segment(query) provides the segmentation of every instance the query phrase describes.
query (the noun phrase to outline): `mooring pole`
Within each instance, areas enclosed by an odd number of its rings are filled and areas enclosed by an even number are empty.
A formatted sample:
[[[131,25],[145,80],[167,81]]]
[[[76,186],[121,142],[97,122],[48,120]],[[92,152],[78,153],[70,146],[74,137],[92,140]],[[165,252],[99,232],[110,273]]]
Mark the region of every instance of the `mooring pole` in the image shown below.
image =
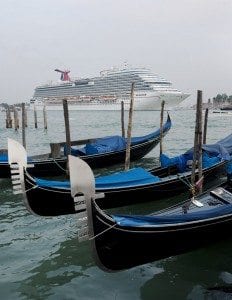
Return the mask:
[[[160,121],[160,157],[163,152],[163,121],[164,109],[165,101],[163,100],[161,104],[161,108]]]
[[[24,119],[25,127],[28,127],[28,123],[27,114],[27,109],[25,105],[25,118]]]
[[[26,116],[25,109],[25,103],[22,103],[22,143],[25,149],[26,149],[26,141],[25,126],[26,128],[25,123],[25,114]]]
[[[195,184],[195,176],[196,166],[197,154],[198,140],[199,142],[198,133],[198,118],[199,106],[199,102],[197,97],[196,113],[195,126],[194,142],[193,153],[192,171],[191,176],[191,185],[194,186]]]
[[[16,132],[19,128],[19,123],[18,112],[16,107],[15,104],[13,108],[14,118],[14,126]]]
[[[69,119],[69,115],[67,99],[63,99],[63,105],[64,117],[65,125],[66,139],[67,155],[68,156],[71,152],[71,141],[70,132]]]
[[[121,101],[121,123],[122,137],[125,138],[125,134],[124,119],[124,101]]]
[[[37,119],[37,114],[36,105],[34,102],[34,120],[35,128],[38,128]]]
[[[202,136],[203,138],[202,129],[202,95],[202,91],[198,91],[199,105],[199,110],[198,123],[199,121],[198,130],[199,139],[198,142],[198,180],[200,180],[201,179],[203,174],[202,173]],[[202,193],[202,184],[199,184],[198,191],[200,193]]]
[[[193,191],[194,195],[193,196],[195,195],[195,186],[196,172],[197,158],[198,160],[198,179],[201,179],[202,175],[202,146],[201,148],[202,142],[201,143],[202,137],[202,91],[198,90],[197,95],[196,117],[195,130],[194,142],[193,157],[192,171],[191,178],[191,184],[194,190]]]
[[[46,105],[44,101],[43,112],[44,125],[44,129],[47,130],[47,116]]]
[[[204,122],[204,127],[203,140],[203,144],[206,144],[207,134],[208,119],[208,109],[207,107],[205,111]]]
[[[12,122],[10,109],[9,105],[7,105],[6,110],[6,128],[12,128]]]
[[[5,118],[6,122],[6,128],[9,128],[8,115],[8,108],[7,106],[5,111],[6,113],[6,120]]]
[[[127,135],[127,143],[126,152],[125,165],[125,169],[126,171],[129,170],[130,166],[130,152],[131,140],[132,122],[133,111],[134,99],[134,83],[133,81],[131,88],[131,98],[129,111]]]

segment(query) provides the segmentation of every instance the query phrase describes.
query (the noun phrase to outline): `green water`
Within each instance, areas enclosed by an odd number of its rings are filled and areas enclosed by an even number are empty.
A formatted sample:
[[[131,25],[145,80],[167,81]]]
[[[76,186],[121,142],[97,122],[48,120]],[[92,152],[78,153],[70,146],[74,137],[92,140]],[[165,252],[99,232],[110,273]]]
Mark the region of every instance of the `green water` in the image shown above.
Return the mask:
[[[118,273],[106,273],[97,267],[92,259],[88,241],[81,244],[77,242],[76,222],[76,216],[68,216],[49,218],[42,218],[29,214],[22,202],[22,196],[13,196],[10,180],[0,180],[0,299],[124,299],[232,299],[232,294],[209,289],[218,286],[230,286],[232,282],[232,239],[186,254],[151,263]],[[71,139],[120,134],[120,112],[70,112]],[[33,114],[29,113],[29,127],[26,131],[28,155],[49,152],[49,142],[61,141],[65,140],[63,116],[62,112],[48,112],[48,132],[44,131],[43,126],[42,112],[39,112],[39,129],[33,129]],[[170,111],[173,127],[165,138],[164,143],[164,152],[170,155],[175,155],[191,147],[193,143],[195,111]],[[232,129],[232,117],[221,117],[209,115],[208,128],[208,143],[212,143],[231,133]],[[134,116],[133,135],[141,135],[151,132],[153,128],[159,126],[159,112],[135,112]],[[5,129],[5,114],[0,112],[0,129],[1,135],[0,148],[7,148],[7,136],[21,141],[21,133],[10,129]],[[142,165],[149,168],[156,164],[159,148],[156,148],[143,159],[134,165]],[[167,205],[179,199],[169,199],[158,203],[141,204],[137,210],[159,209],[163,204]],[[101,171],[95,170],[96,175]],[[113,170],[109,168],[103,172]],[[118,165],[117,170],[123,167]]]

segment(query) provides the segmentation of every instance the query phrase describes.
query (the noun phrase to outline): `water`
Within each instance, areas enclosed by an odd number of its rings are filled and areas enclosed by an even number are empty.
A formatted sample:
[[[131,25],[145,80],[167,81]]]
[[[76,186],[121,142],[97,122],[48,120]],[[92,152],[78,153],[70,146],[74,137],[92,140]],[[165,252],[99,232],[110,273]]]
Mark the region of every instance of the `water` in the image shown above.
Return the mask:
[[[221,290],[214,290],[210,288],[225,286],[230,287],[232,283],[232,239],[189,253],[155,262],[117,273],[106,273],[97,268],[91,256],[88,242],[80,244],[77,242],[76,223],[76,216],[68,216],[49,218],[42,218],[29,214],[23,204],[21,195],[13,197],[10,180],[0,180],[1,191],[0,199],[0,283],[1,299],[128,299],[232,299],[232,294]],[[70,112],[71,139],[77,139],[116,134],[120,134],[120,112]],[[33,127],[33,114],[29,114],[29,127],[27,131],[27,146],[29,154],[45,153],[49,151],[49,142],[65,141],[64,125],[62,112],[48,112],[48,132],[43,131],[42,112],[39,112],[39,127],[36,131]],[[193,142],[195,111],[170,111],[173,123],[173,127],[165,138],[164,143],[164,152],[171,156],[177,154],[191,147]],[[212,143],[231,133],[232,125],[232,117],[214,117],[209,114],[208,129],[208,142]],[[159,126],[159,112],[135,112],[134,117],[133,135],[141,135],[151,132],[154,126]],[[0,148],[7,148],[6,138],[10,137],[21,141],[21,133],[16,132],[12,129],[5,130],[5,115],[0,113],[0,127],[1,137]],[[158,147],[135,165],[144,165],[147,169],[157,163]],[[148,210],[170,204],[179,199],[167,199],[166,201],[139,205],[139,210]],[[95,170],[96,175],[101,171]],[[107,170],[112,171],[112,167]]]

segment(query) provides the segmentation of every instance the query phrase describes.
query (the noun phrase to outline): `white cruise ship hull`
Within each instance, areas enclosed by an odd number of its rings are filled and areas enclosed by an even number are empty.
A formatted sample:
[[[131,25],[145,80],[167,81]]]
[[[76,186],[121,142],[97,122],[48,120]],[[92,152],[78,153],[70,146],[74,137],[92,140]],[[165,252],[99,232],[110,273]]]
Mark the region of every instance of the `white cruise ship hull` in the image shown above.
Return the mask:
[[[134,101],[134,111],[145,111],[160,110],[161,106],[161,103],[164,99],[165,103],[165,108],[168,109],[172,108],[176,106],[186,98],[190,95],[186,94],[180,93],[173,94],[164,93],[157,95],[150,95],[145,97],[141,97],[135,96]],[[98,101],[94,102],[78,101],[68,100],[68,104],[69,110],[92,111],[96,110],[101,111],[117,111],[121,110],[121,101],[124,101],[124,110],[129,110],[130,103],[130,99],[119,99],[115,102],[111,103],[107,101]],[[63,110],[62,102],[54,104],[50,103],[46,103],[46,110],[56,111]],[[35,105],[37,110],[42,110],[44,106],[43,102],[40,101],[36,102],[35,100]],[[34,104],[30,104],[30,109],[34,110]]]

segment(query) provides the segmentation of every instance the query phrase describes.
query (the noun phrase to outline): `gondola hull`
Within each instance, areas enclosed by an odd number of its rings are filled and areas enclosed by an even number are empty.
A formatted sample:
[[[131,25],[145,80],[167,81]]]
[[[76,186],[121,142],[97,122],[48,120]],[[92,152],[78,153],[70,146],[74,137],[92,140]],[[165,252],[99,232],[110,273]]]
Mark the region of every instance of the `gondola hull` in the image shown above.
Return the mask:
[[[104,193],[105,197],[97,200],[98,205],[103,209],[112,208],[143,202],[154,201],[167,197],[176,195],[189,189],[189,187],[179,178],[171,175],[170,180],[163,181],[148,185],[143,185],[131,187],[108,189],[96,189],[96,193]],[[71,194],[70,189],[66,189],[51,187],[36,187],[36,183],[32,177],[30,177],[25,171],[25,188],[27,191],[26,195],[28,204],[33,212],[36,214],[44,216],[53,216],[77,213],[75,209],[75,202]],[[205,183],[206,183],[217,177],[224,172],[225,162],[222,162],[203,171],[205,178]],[[188,176],[183,178],[190,179],[190,172]],[[160,174],[159,167],[157,173]]]
[[[154,227],[147,228],[141,227],[121,227],[115,224],[111,218],[101,212],[100,213],[94,204],[92,210],[93,235],[96,236],[93,240],[92,245],[96,262],[102,269],[109,271],[118,271],[166,258],[194,250],[200,247],[204,247],[221,239],[228,237],[228,233],[232,228],[232,215],[223,217],[219,219],[207,220],[186,225],[167,226],[154,228]]]
[[[28,162],[33,164],[35,166],[32,168],[28,168],[28,171],[31,175],[40,177],[47,176],[57,176],[65,174],[67,167],[67,158],[65,157],[53,159],[54,158],[41,158],[37,159],[32,157]],[[118,151],[113,151],[95,154],[89,155],[82,155],[81,158],[83,160],[92,168],[101,168],[114,165],[125,161],[126,149]],[[130,160],[135,161],[140,159],[146,155],[153,149],[157,146],[160,140],[160,135],[142,142],[135,144],[130,147]],[[10,167],[8,163],[0,161],[0,178],[10,178]],[[168,132],[171,127],[171,122],[169,116],[167,121],[163,128],[164,128],[164,135]]]
[[[30,174],[34,176],[57,176],[65,174],[67,166],[67,158],[53,159],[50,158],[45,160],[32,160],[34,167],[27,169]],[[111,152],[102,154],[83,156],[81,158],[88,163],[91,168],[101,168],[119,163],[125,161],[125,150],[121,150],[123,151]],[[159,142],[159,137],[158,139],[144,143],[143,144],[131,147],[131,161],[137,160],[141,158],[150,152]],[[10,178],[10,168],[8,163],[0,163],[0,178]]]

